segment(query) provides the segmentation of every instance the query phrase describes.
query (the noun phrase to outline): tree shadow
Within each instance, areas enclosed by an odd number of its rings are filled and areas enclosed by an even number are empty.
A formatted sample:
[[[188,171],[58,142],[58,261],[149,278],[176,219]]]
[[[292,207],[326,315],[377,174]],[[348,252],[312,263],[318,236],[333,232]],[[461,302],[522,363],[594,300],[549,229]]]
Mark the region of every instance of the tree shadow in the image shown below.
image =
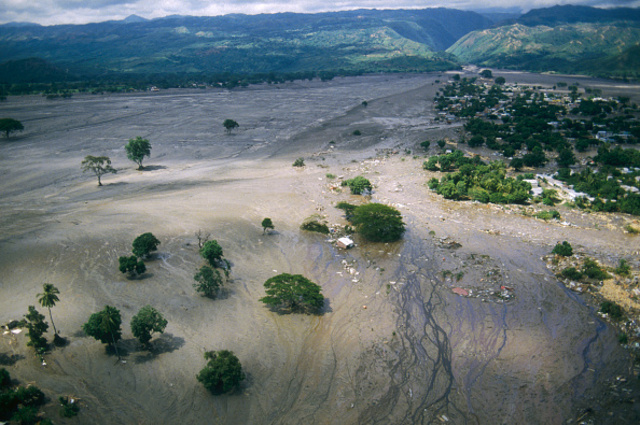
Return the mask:
[[[26,358],[24,355],[18,354],[14,354],[0,353],[0,365],[5,366],[10,366],[14,365],[17,361],[22,360]]]
[[[168,168],[167,166],[159,165],[146,165],[148,166],[144,166],[142,170],[139,171],[151,171],[167,169]]]
[[[104,184],[100,187],[114,187],[127,185],[130,183],[126,182],[116,182],[112,183],[102,183]]]
[[[141,274],[131,275],[128,273],[125,274],[126,279],[129,281],[139,281],[144,280],[148,278],[150,278],[154,276],[154,274],[150,272],[145,272]]]
[[[139,343],[140,351],[145,353],[137,355],[134,360],[137,364],[145,363],[153,360],[161,354],[169,353],[175,351],[184,346],[185,342],[184,338],[175,336],[169,333],[163,333],[157,338],[151,341],[148,349],[145,350]]]

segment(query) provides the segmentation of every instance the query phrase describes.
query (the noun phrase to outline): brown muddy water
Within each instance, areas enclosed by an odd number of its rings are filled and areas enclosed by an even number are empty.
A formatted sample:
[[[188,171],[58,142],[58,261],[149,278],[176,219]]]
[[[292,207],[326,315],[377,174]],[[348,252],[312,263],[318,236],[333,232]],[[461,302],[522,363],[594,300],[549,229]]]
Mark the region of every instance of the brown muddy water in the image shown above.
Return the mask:
[[[457,136],[461,124],[435,125],[431,99],[445,74],[360,77],[226,91],[176,91],[112,96],[79,96],[63,101],[47,101],[38,97],[11,98],[0,106],[0,114],[21,120],[26,131],[0,143],[0,323],[21,318],[46,281],[60,288],[60,301],[53,310],[55,324],[70,343],[47,354],[45,367],[26,346],[24,334],[0,340],[5,367],[20,383],[35,382],[51,400],[44,409],[57,423],[118,424],[182,423],[257,424],[562,424],[593,403],[609,380],[630,375],[630,359],[617,343],[615,332],[596,316],[583,298],[564,289],[540,260],[560,238],[577,240],[586,251],[628,249],[621,232],[601,230],[597,239],[585,228],[563,228],[473,204],[455,205],[432,194],[425,185],[430,176],[405,149],[418,152],[421,140]],[[331,224],[345,222],[334,205],[337,201],[363,202],[361,198],[331,190],[330,174],[347,178],[363,174],[376,185],[372,199],[399,207],[408,228],[401,243],[373,244],[356,239],[356,249],[339,250],[323,236],[301,232],[299,226],[309,215],[320,214]],[[265,279],[282,272],[303,274],[321,285],[327,302],[322,316],[278,315],[260,304]],[[201,264],[194,235],[199,229],[211,234],[232,264],[232,280],[218,300],[199,298],[192,289],[193,276]],[[230,348],[239,358],[248,377],[237,394],[213,397],[194,378],[204,364],[204,351]],[[83,335],[80,325],[106,304],[119,308],[123,317],[122,361],[105,351],[104,345]],[[117,258],[128,253],[134,237],[149,230],[162,241],[143,278],[130,281],[117,271]],[[170,322],[164,334],[154,338],[151,351],[142,350],[129,331],[130,318],[147,303],[159,310]],[[80,163],[86,155],[109,155],[119,173],[102,177],[105,187],[97,188],[95,178],[80,173]],[[151,140],[152,154],[141,173],[125,157],[123,145],[138,134]],[[59,419],[55,400],[60,394],[80,398],[81,411],[77,419]],[[240,129],[228,135],[221,124],[228,117],[240,122]],[[260,223],[264,217],[272,217],[276,230],[264,236]],[[306,158],[304,170],[290,166],[296,157]],[[453,287],[472,291],[470,298],[454,294]]]

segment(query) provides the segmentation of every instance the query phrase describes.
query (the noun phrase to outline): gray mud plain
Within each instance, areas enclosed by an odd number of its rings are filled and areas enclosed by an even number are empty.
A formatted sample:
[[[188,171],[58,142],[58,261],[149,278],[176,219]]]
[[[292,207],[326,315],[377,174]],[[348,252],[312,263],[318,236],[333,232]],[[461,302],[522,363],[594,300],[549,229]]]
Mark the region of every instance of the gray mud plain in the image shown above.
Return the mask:
[[[45,368],[27,347],[25,334],[0,340],[0,353],[19,359],[6,367],[21,383],[34,382],[52,399],[45,409],[56,423],[97,424],[430,424],[560,424],[588,405],[612,376],[629,376],[629,357],[618,345],[615,334],[580,298],[559,284],[540,259],[560,240],[568,239],[585,251],[627,255],[634,249],[617,226],[599,227],[578,213],[563,213],[577,226],[563,227],[482,205],[444,201],[425,187],[430,174],[405,149],[422,154],[418,145],[422,140],[456,136],[461,127],[433,125],[434,81],[446,75],[374,76],[258,87],[231,91],[178,90],[126,95],[77,96],[69,100],[48,101],[40,97],[11,98],[0,106],[0,115],[21,120],[26,130],[0,143],[0,323],[23,317],[45,281],[59,287],[61,300],[53,310],[55,324],[70,344],[50,351]],[[403,241],[393,244],[363,243],[348,251],[338,250],[322,236],[299,231],[300,222],[312,214],[325,215],[329,223],[345,223],[334,203],[360,199],[332,191],[326,173],[349,178],[363,174],[375,184],[374,200],[394,205],[403,213],[408,229]],[[328,301],[323,316],[277,315],[260,304],[264,280],[280,272],[301,273],[320,284]],[[202,263],[194,234],[200,229],[213,235],[233,265],[231,281],[220,300],[200,298],[192,288],[193,276]],[[248,377],[237,394],[213,397],[194,378],[204,365],[203,352],[220,349],[235,351]],[[119,308],[123,317],[122,362],[81,331],[82,323],[107,304]],[[129,280],[118,271],[117,258],[130,252],[132,239],[143,232],[153,232],[162,242],[142,279]],[[130,318],[147,303],[161,311],[169,323],[164,335],[154,338],[151,353],[140,348],[129,330]],[[119,173],[104,176],[101,188],[93,176],[80,173],[80,163],[86,155],[109,155]],[[151,140],[152,154],[141,172],[125,157],[124,143],[137,135]],[[517,297],[505,303],[457,296],[450,290],[457,286],[487,291],[510,286]],[[69,421],[58,417],[55,399],[61,394],[80,398],[80,416]],[[235,119],[241,127],[228,135],[221,124],[227,118]],[[272,217],[276,231],[264,236],[259,222]],[[462,244],[456,250],[440,243],[445,236]],[[305,157],[305,169],[290,166],[296,157]],[[463,271],[459,281],[442,273]],[[548,77],[550,86],[562,77]]]

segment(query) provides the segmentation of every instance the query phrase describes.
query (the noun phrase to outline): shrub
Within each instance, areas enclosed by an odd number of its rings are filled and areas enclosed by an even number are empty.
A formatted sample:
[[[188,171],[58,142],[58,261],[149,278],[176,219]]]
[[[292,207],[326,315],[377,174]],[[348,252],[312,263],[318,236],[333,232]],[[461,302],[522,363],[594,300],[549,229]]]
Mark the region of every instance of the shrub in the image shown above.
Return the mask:
[[[356,129],[357,130],[354,130],[352,134],[355,136],[360,136],[362,134],[360,130]]]
[[[428,150],[430,146],[431,141],[424,141],[420,143],[420,145],[424,150]]]
[[[305,166],[304,159],[302,158],[298,158],[294,161],[293,166],[296,167],[303,167]]]
[[[543,220],[558,219],[562,218],[559,212],[555,210],[550,210],[552,211],[541,211],[536,214],[536,217]]]
[[[345,180],[340,184],[343,186],[348,186],[350,189],[352,194],[359,195],[372,190],[372,186],[369,180],[362,176],[358,176],[352,179]]]
[[[573,267],[569,267],[564,269],[561,271],[561,276],[572,280],[580,280],[583,276],[583,274]]]
[[[621,276],[629,276],[630,272],[630,267],[628,263],[625,259],[620,259],[618,267],[616,267],[613,272]]]
[[[561,242],[563,243],[557,243],[555,247],[553,248],[552,253],[558,255],[566,257],[573,255],[573,250],[571,244],[566,241]]]
[[[72,400],[70,401],[68,397],[59,396],[59,400],[61,407],[59,412],[61,417],[70,418],[76,416],[79,412],[80,409],[77,403]]]
[[[609,316],[612,320],[617,321],[621,320],[625,316],[624,311],[621,306],[616,303],[612,301],[604,301],[600,307],[600,312],[610,315]]]
[[[123,274],[128,273],[130,277],[143,274],[146,270],[146,267],[143,261],[139,259],[134,255],[128,257],[124,256],[119,257],[119,269]]]
[[[588,277],[592,279],[599,280],[604,280],[610,278],[610,275],[600,267],[598,263],[594,260],[586,257],[583,264],[583,268],[582,272]]]

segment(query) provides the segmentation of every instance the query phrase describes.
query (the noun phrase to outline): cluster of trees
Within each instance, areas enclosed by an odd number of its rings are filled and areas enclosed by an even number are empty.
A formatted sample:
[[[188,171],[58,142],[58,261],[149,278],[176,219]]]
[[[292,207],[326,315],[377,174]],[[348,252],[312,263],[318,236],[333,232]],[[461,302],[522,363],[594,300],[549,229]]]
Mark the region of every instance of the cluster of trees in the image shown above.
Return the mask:
[[[449,171],[450,173],[445,175],[439,180],[434,177],[428,183],[430,188],[447,199],[458,200],[474,200],[485,203],[508,204],[506,203],[525,204],[531,197],[531,186],[527,181],[506,177],[506,168],[503,162],[495,161],[488,165],[476,158],[472,159],[465,158],[459,150],[450,154],[441,156],[434,162],[430,163],[431,159],[425,163],[425,168],[434,170],[435,164],[440,164],[441,171]],[[452,172],[455,166],[458,171]]]
[[[137,277],[146,272],[146,267],[142,259],[148,257],[151,252],[157,250],[157,246],[161,243],[152,233],[148,232],[138,236],[132,243],[132,251],[133,255],[129,256],[123,256],[119,257],[119,269],[124,275],[125,273],[132,278]]]
[[[103,175],[111,173],[115,174],[117,170],[111,166],[111,159],[107,156],[99,156],[87,155],[81,163],[81,168],[83,172],[89,172],[94,174],[98,180],[98,186],[102,186],[101,179]],[[150,157],[151,145],[149,141],[138,136],[134,139],[129,139],[128,143],[125,145],[125,149],[128,159],[134,162],[138,165],[138,171],[143,169],[142,163],[145,156]]]
[[[122,337],[122,320],[120,311],[116,308],[112,306],[106,305],[104,309],[91,315],[86,323],[82,327],[83,331],[90,336],[114,349],[117,354],[117,343]],[[148,305],[141,308],[133,317],[130,324],[132,333],[145,348],[149,348],[151,339],[153,333],[163,333],[168,323],[166,319],[154,308]]]
[[[207,240],[202,245],[199,252],[202,257],[206,260],[208,264],[201,267],[198,272],[194,275],[195,284],[193,285],[195,290],[202,295],[211,298],[216,298],[229,275],[231,268],[231,263],[223,257],[223,250],[216,240]]]
[[[42,419],[39,413],[39,407],[46,403],[45,395],[36,385],[22,386],[15,386],[8,371],[4,368],[0,368],[0,421],[10,421],[21,424],[32,424],[39,423],[43,425],[53,423],[48,419]]]

